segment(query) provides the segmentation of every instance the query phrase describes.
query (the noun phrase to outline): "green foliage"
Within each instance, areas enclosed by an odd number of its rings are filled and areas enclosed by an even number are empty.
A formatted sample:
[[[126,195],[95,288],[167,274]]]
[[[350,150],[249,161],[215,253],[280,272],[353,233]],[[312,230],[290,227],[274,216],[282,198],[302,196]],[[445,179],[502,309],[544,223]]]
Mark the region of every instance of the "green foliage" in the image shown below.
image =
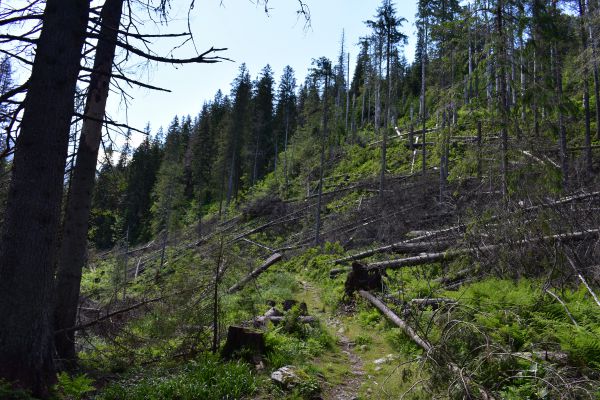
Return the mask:
[[[190,362],[178,370],[171,371],[159,370],[152,372],[145,371],[144,376],[140,379],[133,378],[127,381],[112,384],[103,389],[96,400],[120,400],[124,399],[137,400],[169,400],[173,399],[188,400],[210,400],[239,399],[253,394],[257,389],[257,379],[249,365],[239,362],[223,362],[210,355],[204,355],[197,360]]]
[[[385,336],[386,341],[397,351],[402,354],[411,355],[420,354],[422,350],[415,344],[413,340],[406,335],[400,328],[391,328],[386,331]]]
[[[284,328],[278,327],[270,330],[266,333],[265,338],[267,353],[266,358],[269,365],[272,369],[276,369],[286,365],[300,365],[310,363],[311,359],[323,353],[324,351],[333,349],[334,343],[334,339],[319,325],[312,327],[310,326],[304,329],[300,336],[295,331],[293,335],[286,334]]]
[[[21,389],[17,389],[13,388],[11,384],[7,382],[0,378],[0,399],[7,400],[35,400],[35,398],[31,396],[29,392]]]
[[[580,327],[575,327],[569,318],[563,306],[550,297],[544,295],[538,282],[524,279],[517,282],[495,279],[489,279],[468,286],[466,290],[460,294],[460,302],[471,306],[479,311],[473,317],[477,324],[485,329],[494,340],[516,351],[527,351],[543,343],[551,348],[557,347],[568,353],[570,358],[577,363],[600,371],[600,344],[598,340],[600,319],[600,312],[584,288],[573,291],[565,290],[559,294]],[[455,297],[457,292],[447,292],[448,296]]]
[[[58,382],[53,389],[55,392],[57,397],[62,400],[79,400],[85,398],[88,393],[95,391],[95,387],[93,386],[94,380],[90,378],[85,374],[71,376],[65,372],[61,372],[58,376]]]

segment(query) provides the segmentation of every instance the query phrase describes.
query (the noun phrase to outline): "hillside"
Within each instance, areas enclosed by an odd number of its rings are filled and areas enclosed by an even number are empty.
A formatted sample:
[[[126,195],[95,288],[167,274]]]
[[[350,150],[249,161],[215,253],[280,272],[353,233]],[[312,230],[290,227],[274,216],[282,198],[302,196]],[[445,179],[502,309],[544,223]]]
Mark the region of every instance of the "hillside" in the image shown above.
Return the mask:
[[[228,95],[219,90],[194,116],[176,116],[166,130],[146,128],[139,146],[132,128],[103,121],[80,117],[97,125],[97,138],[82,127],[80,147],[54,175],[63,187],[53,193],[57,207],[51,208],[42,184],[30,199],[19,188],[28,186],[19,160],[41,161],[18,154],[32,142],[10,149],[12,123],[2,140],[0,162],[1,245],[0,252],[0,336],[0,399],[192,400],[199,399],[600,399],[600,112],[597,46],[600,7],[597,1],[419,1],[416,26],[418,42],[414,61],[405,60],[406,23],[393,1],[384,0],[365,24],[371,34],[361,39],[353,70],[343,35],[337,60],[318,57],[299,86],[293,69],[286,66],[278,82],[269,64],[254,78],[243,63]],[[30,214],[17,199],[47,211]],[[109,135],[125,128],[122,146]],[[300,0],[298,14],[311,21],[305,4]],[[93,138],[99,140],[93,154],[87,147]],[[23,237],[38,237],[36,243],[24,243]]]
[[[200,226],[194,225],[135,248],[120,247],[97,255],[83,278],[80,346],[82,363],[97,382],[108,382],[97,398],[172,398],[176,392],[183,398],[333,398],[420,398],[469,396],[487,398],[580,398],[597,396],[600,351],[598,344],[600,306],[595,295],[598,224],[593,211],[600,200],[600,193],[582,190],[567,194],[538,194],[531,188],[515,188],[508,201],[498,196],[498,186],[484,178],[451,175],[443,202],[439,201],[439,170],[429,168],[424,176],[413,164],[413,155],[406,136],[398,136],[389,144],[390,168],[382,200],[373,162],[379,149],[374,145],[343,145],[334,149],[324,175],[319,245],[315,246],[315,222],[319,193],[312,189],[295,198],[281,199],[277,180],[272,174],[249,193],[246,200],[221,215],[205,215]],[[239,354],[248,363],[224,362],[204,353],[214,346],[214,318],[217,322],[217,354],[226,340],[228,326],[259,326],[267,344],[265,354]],[[457,143],[450,161],[453,171],[469,170],[469,152],[478,150],[477,143],[464,144],[473,132],[457,130],[452,134]],[[295,322],[302,310],[294,308],[284,314],[282,323],[255,322],[273,306],[281,312],[286,299],[305,303],[314,323]],[[270,372],[287,365],[297,367],[301,382],[288,391],[269,381]],[[522,180],[541,174],[522,152],[515,165],[523,165]],[[309,170],[295,178],[297,192],[311,186]],[[283,256],[247,281],[241,279],[275,255]],[[386,315],[372,305],[372,295],[384,304]],[[366,130],[359,139],[364,143],[373,142],[373,133]],[[364,269],[367,279],[349,270],[350,266]],[[482,148],[492,149],[495,142],[483,140]],[[318,154],[304,163],[317,166]],[[237,291],[229,290],[239,281],[245,282]],[[444,132],[430,135],[434,141]]]

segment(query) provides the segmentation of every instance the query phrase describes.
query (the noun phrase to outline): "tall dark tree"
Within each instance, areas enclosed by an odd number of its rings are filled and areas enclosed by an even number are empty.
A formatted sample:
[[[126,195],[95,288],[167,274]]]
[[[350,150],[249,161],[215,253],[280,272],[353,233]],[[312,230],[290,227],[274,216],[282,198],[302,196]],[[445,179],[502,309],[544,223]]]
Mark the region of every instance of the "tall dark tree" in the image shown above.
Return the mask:
[[[250,162],[251,168],[250,175],[251,177],[250,184],[253,185],[265,175],[271,163],[273,170],[277,171],[277,155],[279,151],[280,142],[274,130],[274,82],[273,73],[270,66],[268,65],[262,69],[260,76],[255,84],[255,93],[253,97],[253,119],[252,123],[253,135],[252,145],[249,144],[252,149]]]
[[[315,229],[315,245],[322,244],[320,235],[321,225],[322,200],[325,163],[325,150],[329,137],[329,130],[328,126],[329,118],[328,96],[331,89],[330,85],[334,75],[330,60],[322,56],[321,58],[313,61],[314,67],[312,71],[312,75],[315,82],[322,82],[322,118],[320,140],[320,159],[318,193]]]
[[[101,138],[102,126],[109,90],[110,79],[124,0],[106,0],[100,13],[101,22],[100,35],[95,55],[94,68],[88,89],[84,118],[73,176],[70,182],[70,191],[67,202],[62,232],[62,238],[56,276],[55,329],[62,332],[55,337],[56,350],[61,359],[72,360],[76,359],[74,332],[67,329],[75,325],[77,306],[79,299],[81,277],[87,251],[87,233],[98,154]]]
[[[159,167],[162,159],[162,151],[158,140],[151,140],[147,137],[136,149],[133,153],[131,161],[128,166],[126,176],[126,186],[124,202],[124,221],[123,225],[129,229],[129,236],[132,243],[142,242],[150,239],[151,235],[151,216],[150,211],[152,203],[151,198],[151,194],[155,184]]]
[[[37,41],[36,53],[24,103],[24,111],[14,157],[12,181],[9,190],[0,246],[0,359],[0,378],[31,390],[35,396],[46,397],[50,386],[55,380],[53,353],[52,295],[54,287],[54,268],[57,257],[57,242],[63,186],[64,171],[67,153],[70,123],[74,107],[74,96],[89,13],[90,2],[85,0],[48,0],[45,7],[43,28]]]
[[[233,200],[237,198],[242,183],[243,163],[243,150],[250,137],[250,105],[252,90],[252,85],[250,80],[250,76],[245,64],[242,64],[238,77],[234,81],[232,89],[232,103],[231,124],[224,141],[224,157],[227,161],[228,179],[227,183],[226,198],[228,204]]]
[[[386,108],[384,124],[384,128],[382,131],[380,185],[379,189],[380,197],[383,201],[385,190],[385,176],[387,165],[387,141],[389,130],[394,129],[391,125],[393,103],[392,94],[393,87],[391,70],[392,58],[398,44],[407,40],[407,36],[403,34],[398,30],[407,19],[397,17],[393,2],[390,0],[383,0],[375,15],[376,21],[368,21],[368,25],[374,29],[374,34],[382,44],[380,46],[385,48],[387,90],[386,103]]]
[[[288,146],[291,132],[295,131],[297,124],[297,108],[296,81],[294,71],[290,66],[286,66],[281,77],[277,94],[277,102],[275,118],[276,127],[275,132],[279,137],[283,144],[283,151],[284,155],[283,166],[284,181],[285,187],[284,191],[287,192],[288,183]]]

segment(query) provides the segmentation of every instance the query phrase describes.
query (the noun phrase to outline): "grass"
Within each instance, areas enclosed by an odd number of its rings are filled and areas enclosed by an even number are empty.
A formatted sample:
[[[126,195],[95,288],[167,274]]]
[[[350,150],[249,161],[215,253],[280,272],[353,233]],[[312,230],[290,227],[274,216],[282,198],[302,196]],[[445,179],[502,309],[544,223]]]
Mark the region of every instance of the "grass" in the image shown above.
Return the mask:
[[[96,399],[101,400],[168,400],[172,399],[189,400],[208,400],[241,399],[251,395],[258,390],[258,383],[256,375],[249,365],[239,362],[222,362],[213,356],[205,355],[197,360],[193,361],[178,369],[173,371],[157,369],[151,372],[143,371],[143,378],[134,376],[130,379],[112,384],[103,389]]]

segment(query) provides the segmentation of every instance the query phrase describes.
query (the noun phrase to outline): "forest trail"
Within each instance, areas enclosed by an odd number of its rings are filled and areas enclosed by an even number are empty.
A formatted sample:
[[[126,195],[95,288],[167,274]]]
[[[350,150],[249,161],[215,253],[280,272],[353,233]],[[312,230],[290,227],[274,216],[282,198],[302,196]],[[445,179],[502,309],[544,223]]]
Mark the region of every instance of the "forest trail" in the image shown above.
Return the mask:
[[[338,318],[332,314],[328,315],[324,310],[323,303],[317,289],[306,281],[300,281],[304,292],[304,300],[312,309],[316,308],[321,317],[324,318],[328,328],[335,335],[336,343],[339,351],[343,356],[337,358],[338,362],[348,367],[340,382],[330,383],[324,388],[322,396],[323,400],[353,400],[359,398],[358,394],[366,375],[364,368],[364,362],[360,356],[355,352],[355,343],[344,334],[346,330],[345,324]]]

